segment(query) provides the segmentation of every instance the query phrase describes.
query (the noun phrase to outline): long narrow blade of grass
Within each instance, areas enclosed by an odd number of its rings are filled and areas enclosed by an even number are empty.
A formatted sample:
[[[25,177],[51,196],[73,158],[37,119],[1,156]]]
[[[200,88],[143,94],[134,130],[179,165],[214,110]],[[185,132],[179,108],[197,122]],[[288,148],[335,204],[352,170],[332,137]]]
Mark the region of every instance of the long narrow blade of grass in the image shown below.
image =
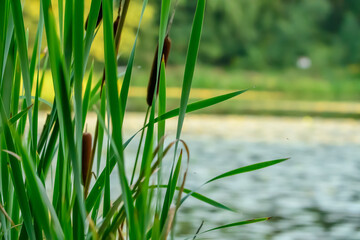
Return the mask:
[[[40,82],[39,90],[39,94],[41,95],[43,87],[44,80],[45,78],[45,74],[48,64],[49,59],[49,55],[47,53],[46,55],[42,69],[42,74]]]
[[[90,71],[87,83],[85,90],[83,101],[82,110],[82,128],[84,128],[84,124],[85,124],[86,117],[88,110],[90,98],[90,94],[92,79],[93,73],[93,69],[94,63],[92,63],[90,70]]]
[[[230,211],[234,212],[234,210],[229,207],[214,200],[196,192],[193,192],[189,189],[184,188],[183,192],[186,193],[191,193],[191,196],[197,199],[214,207]],[[178,190],[181,188],[177,187],[177,191]]]
[[[165,65],[164,58],[161,63],[160,73],[159,90],[159,104],[158,115],[160,116],[166,113],[166,82],[165,69]],[[165,122],[166,121],[162,120],[158,122],[158,143],[160,143],[165,134]],[[159,159],[162,159],[163,150],[163,146],[162,143],[159,147],[159,149],[158,153]],[[161,181],[161,169],[162,171],[161,164],[160,164],[158,176],[158,183],[162,182]]]
[[[203,220],[197,230],[195,234],[192,239],[193,240],[195,240],[200,231],[203,226],[204,222],[204,220]]]
[[[54,105],[50,103],[50,102],[43,98],[39,97],[38,98],[39,102],[41,102],[47,105],[48,107],[53,108]],[[19,99],[26,99],[26,97],[24,96],[19,96]],[[31,96],[31,99],[34,100],[35,100],[35,96]],[[39,92],[40,94],[40,91]]]
[[[8,16],[10,11],[9,10],[9,2],[7,1],[1,1],[0,4],[0,87],[2,84],[2,74],[3,68],[2,68],[4,60],[5,62],[7,57],[8,56],[4,56],[5,44],[6,34],[9,18]]]
[[[65,3],[64,23],[63,26],[63,38],[61,42],[63,45],[64,57],[65,61],[65,65],[68,69],[70,68],[72,53],[72,31],[73,23],[72,25],[73,17],[73,1],[75,0],[66,0]],[[46,9],[43,10],[46,11]],[[45,3],[44,6],[45,8]]]
[[[26,115],[27,112],[32,108],[33,104],[30,105],[30,106],[23,110],[18,113],[9,119],[9,123],[12,124],[13,124],[21,118]]]
[[[2,65],[0,65],[0,74],[1,72],[0,79],[0,84],[3,79],[4,75],[5,67],[7,60],[10,48],[10,46],[13,36],[14,27],[14,23],[11,10],[9,1],[2,1],[2,3],[6,4],[2,10],[4,10],[4,11],[3,17],[8,19],[6,21],[1,22],[8,25],[4,25],[3,31],[2,33],[4,38],[2,42],[2,44],[4,44],[1,52],[2,56],[0,56],[0,59],[2,59]]]
[[[143,3],[142,9],[138,26],[133,46],[128,62],[124,78],[121,89],[120,96],[121,109],[122,119],[124,118],[129,89],[132,72],[134,59],[137,42],[141,24],[144,12],[146,8],[148,1],[149,0],[144,0]]]
[[[145,222],[148,218],[148,208],[146,205],[148,198],[148,189],[150,177],[150,171],[151,167],[152,155],[154,140],[154,128],[155,106],[155,101],[153,101],[153,104],[150,110],[149,122],[146,134],[143,152],[140,170],[140,174],[145,176],[144,177],[140,191],[140,194],[136,202],[136,209],[143,214],[142,215],[139,224],[141,228],[140,233],[145,235],[146,229],[146,222]]]
[[[137,145],[137,150],[135,160],[131,177],[130,183],[132,186],[134,178],[137,167],[138,161],[140,154],[140,153],[142,146],[145,131],[144,129],[146,125],[147,120],[148,122],[148,117],[150,108],[148,107],[145,115],[144,122],[143,126],[144,126],[141,130],[140,140],[138,146]],[[127,145],[125,142],[124,146],[124,150],[125,149]]]
[[[107,95],[113,129],[112,136],[120,156],[117,160],[121,187],[124,198],[123,199],[125,207],[129,230],[130,239],[139,239],[139,234],[137,224],[135,220],[134,208],[132,195],[128,183],[125,172],[124,159],[122,141],[122,129],[121,124],[119,125],[122,121],[120,112],[120,108],[118,92],[116,68],[115,49],[113,35],[111,5],[113,1],[105,0],[103,2],[104,42],[105,62],[106,83]]]
[[[37,142],[38,122],[39,104],[39,79],[37,78],[36,84],[36,88],[33,114],[32,135],[32,139],[31,143],[32,149],[32,159],[34,160],[38,159],[36,158],[37,152]]]
[[[160,231],[163,231],[166,221],[167,221],[170,208],[174,195],[176,188],[178,179],[180,172],[181,163],[182,159],[182,151],[181,151],[176,165],[174,173],[170,176],[167,187],[161,214],[160,221]]]
[[[30,82],[32,85],[35,71],[35,68],[38,58],[38,65],[40,69],[40,54],[42,42],[43,30],[44,26],[43,13],[42,6],[42,2],[40,2],[39,16],[39,20],[37,30],[33,51],[30,63],[30,69],[29,74],[30,72]]]
[[[104,129],[103,127],[99,125],[98,128],[98,132],[97,155],[97,166],[96,175],[98,176],[99,174],[101,157],[102,153],[102,149],[104,136]],[[100,113],[103,119],[105,119],[106,105],[106,92],[103,92],[102,96],[101,97]]]
[[[249,172],[264,168],[280,163],[289,159],[290,158],[284,158],[286,159],[281,159],[263,162],[243,167],[233,170],[230,171],[220,175],[209,180],[197,188],[198,189],[205,185],[214,181],[220,179],[243,173]],[[181,199],[181,205],[193,192],[193,191],[189,193]]]
[[[198,0],[195,14],[192,27],[188,49],[185,67],[182,89],[180,104],[178,123],[177,128],[176,139],[180,139],[183,124],[188,103],[193,76],[199,48],[200,40],[202,29],[204,14],[206,0]],[[175,148],[175,154],[176,154],[178,143],[176,143]]]
[[[31,83],[29,70],[28,55],[27,47],[26,43],[27,43],[25,35],[25,30],[24,26],[22,10],[21,5],[21,0],[12,0],[11,3],[13,16],[15,33],[17,41],[18,50],[20,59],[20,63],[22,71],[23,80],[23,84],[25,89],[26,103],[28,107],[31,105]],[[29,118],[30,128],[32,125],[32,115],[29,111]]]
[[[287,160],[290,158],[285,158],[283,159],[279,159],[270,161],[262,162],[250,165],[233,170],[227,172],[213,178],[209,180],[204,184],[206,184],[210,183],[216,180],[222,179],[228,177],[239,174],[253,171],[268,167],[282,162]]]
[[[58,16],[59,26],[60,38],[61,42],[63,38],[63,10],[64,12],[63,7],[64,7],[63,4],[63,0],[58,0]]]
[[[10,116],[11,104],[11,95],[13,87],[14,80],[14,75],[16,75],[16,69],[13,68],[16,66],[16,59],[18,58],[16,52],[16,45],[15,41],[12,41],[11,50],[9,54],[5,70],[4,78],[1,84],[0,89],[0,93],[3,100],[4,108],[7,116]]]
[[[227,206],[218,202],[199,193],[189,189],[185,188],[184,188],[183,192],[188,194],[191,193],[190,195],[195,198],[201,201],[214,207],[234,212],[234,210]],[[153,188],[157,188],[155,187],[163,188],[167,188],[167,185],[160,185],[158,186],[154,185],[150,187]],[[180,187],[176,187],[176,190],[180,190]]]
[[[19,58],[17,53],[15,64],[14,83],[11,95],[11,113],[13,116],[18,113],[19,103],[19,99],[21,84],[21,72]]]
[[[95,36],[94,37],[94,32],[95,30],[99,12],[101,3],[101,0],[92,0],[91,3],[90,11],[88,17],[87,27],[85,36],[84,45],[84,62],[83,71],[85,71],[87,61],[88,61],[89,54],[91,46],[92,43]]]
[[[110,204],[111,206],[110,199],[110,195],[111,197],[110,190],[110,168],[109,164],[110,160],[110,144],[108,143],[107,153],[105,170],[106,174],[105,184],[104,188],[104,192],[103,211],[103,217],[105,218],[106,215],[110,209]]]
[[[47,143],[47,145],[46,149],[42,153],[40,159],[40,163],[38,168],[38,172],[39,174],[42,173],[44,174],[44,177],[46,177],[55,153],[56,144],[58,139],[59,133],[59,123],[57,120],[50,135],[50,137]]]
[[[230,93],[199,101],[189,104],[186,109],[186,113],[187,113],[203,109],[208,107],[219,103],[235,97],[247,91],[248,90],[240,90],[242,91],[237,91]],[[155,123],[161,120],[165,120],[179,115],[179,107],[175,109],[171,110],[155,119]]]
[[[255,223],[258,222],[266,221],[270,219],[269,217],[265,218],[261,218],[249,220],[237,222],[229,224],[224,225],[210,229],[200,233],[201,234],[202,234],[216,230],[228,228],[238,226],[249,224]]]
[[[73,66],[74,74],[74,81],[75,119],[75,137],[76,141],[78,165],[81,167],[81,162],[82,136],[82,114],[82,92],[83,70],[83,46],[84,24],[83,16],[84,14],[84,1],[78,0],[74,1],[72,22],[73,24],[72,31],[73,45],[73,56],[74,62]]]

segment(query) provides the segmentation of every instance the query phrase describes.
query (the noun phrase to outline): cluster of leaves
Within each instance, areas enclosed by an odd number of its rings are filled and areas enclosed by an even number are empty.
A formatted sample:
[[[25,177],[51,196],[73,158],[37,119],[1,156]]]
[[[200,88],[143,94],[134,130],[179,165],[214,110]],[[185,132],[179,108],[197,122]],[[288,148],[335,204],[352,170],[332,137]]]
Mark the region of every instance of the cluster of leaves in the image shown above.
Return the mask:
[[[150,84],[155,84],[149,94],[148,108],[143,127],[128,140],[123,142],[122,130],[131,78],[137,37],[141,24],[141,16],[137,33],[128,62],[121,89],[118,88],[118,76],[116,62],[130,0],[121,0],[115,10],[111,0],[92,0],[86,23],[84,17],[84,0],[59,0],[59,21],[55,19],[50,0],[41,0],[38,26],[33,52],[29,62],[27,41],[29,32],[25,32],[21,0],[5,0],[0,2],[0,75],[1,79],[0,116],[0,177],[0,239],[114,239],[166,239],[173,229],[177,211],[186,198],[192,197],[218,208],[232,211],[230,208],[185,187],[187,169],[185,160],[189,161],[189,149],[181,139],[181,131],[186,113],[207,107],[237,96],[245,91],[238,91],[189,104],[188,102],[199,46],[206,0],[198,0],[192,25],[185,66],[180,108],[166,112],[166,95],[165,62],[162,55],[167,33],[171,0],[162,0],[155,66],[156,76],[152,78]],[[103,25],[103,44],[105,64],[103,76],[92,87],[93,63],[90,68],[90,74],[83,94],[83,81],[94,37],[98,32],[99,23]],[[41,129],[38,125],[40,96],[44,79],[44,71],[50,63],[55,96],[53,103],[47,103],[51,108]],[[140,131],[141,136],[130,182],[124,165],[132,162],[128,158],[125,162],[124,150]],[[270,166],[286,160],[280,159],[243,167],[227,172],[209,180],[204,185],[220,179]],[[164,146],[165,119],[178,116],[178,128],[175,141]],[[97,117],[94,139],[83,127],[89,110],[95,110]],[[162,160],[170,150],[174,150],[173,162],[170,171],[166,172],[162,169]],[[207,230],[201,233],[266,220],[268,217],[233,223]],[[111,202],[110,185],[120,183],[121,191],[115,201]],[[116,165],[119,172],[119,183],[109,182],[110,176]],[[47,52],[40,53],[44,28],[47,42]],[[141,15],[149,2],[144,0]],[[53,186],[46,188],[49,177]],[[35,96],[30,95],[34,86]],[[106,167],[99,168],[102,161]],[[52,167],[55,174],[50,174]]]

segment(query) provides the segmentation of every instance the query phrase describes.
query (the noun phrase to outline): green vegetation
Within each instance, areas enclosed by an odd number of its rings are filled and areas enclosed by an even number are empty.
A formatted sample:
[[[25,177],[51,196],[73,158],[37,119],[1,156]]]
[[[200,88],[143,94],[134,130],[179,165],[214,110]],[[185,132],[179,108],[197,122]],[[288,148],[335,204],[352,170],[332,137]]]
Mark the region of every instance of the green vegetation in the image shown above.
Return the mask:
[[[357,40],[360,34],[360,2],[356,0],[314,0],[278,0],[274,1],[260,0],[252,0],[232,1],[226,4],[221,0],[211,0],[208,5],[202,42],[202,47],[207,50],[200,52],[199,57],[200,62],[226,66],[239,67],[243,69],[262,70],[267,68],[282,69],[295,67],[298,58],[302,56],[310,57],[312,64],[312,68],[319,70],[331,67],[342,67],[354,64],[359,70],[360,54],[360,44]],[[177,61],[186,47],[186,37],[184,33],[190,23],[189,18],[195,6],[193,1],[181,1],[178,14],[173,25],[174,30],[171,35],[174,39],[178,39],[179,43],[174,45],[173,60]]]
[[[360,30],[360,19],[358,15],[360,4],[357,0],[342,1],[334,0],[271,1],[263,0],[255,1],[251,0],[235,1],[225,4],[220,0],[212,0],[207,5],[202,40],[202,46],[199,51],[199,66],[194,77],[193,88],[232,90],[252,88],[254,92],[266,91],[265,100],[290,101],[323,101],[332,102],[336,101],[355,102],[359,101],[360,45],[358,41]],[[142,27],[137,39],[137,50],[134,54],[132,81],[133,86],[146,87],[153,57],[153,46],[157,44],[158,22],[160,15],[159,2],[149,2],[143,16]],[[196,1],[179,1],[178,9],[169,34],[172,39],[172,48],[167,67],[171,69],[167,75],[169,87],[182,87],[183,61],[186,57],[187,39],[196,5]],[[132,0],[129,5],[129,13],[124,25],[124,33],[119,48],[118,65],[121,72],[125,70],[135,37],[142,4],[140,0]],[[25,27],[31,32],[37,30],[39,1],[35,0],[30,4],[25,1],[24,10]],[[104,57],[103,48],[90,48],[89,58],[94,60],[94,79],[102,78]],[[51,102],[53,98],[51,73],[45,73],[44,90],[39,93],[41,97]],[[145,110],[140,99],[131,99],[129,103],[129,110],[135,111]],[[301,69],[296,64],[302,56],[311,61],[309,68]],[[28,54],[31,55],[36,37],[35,34],[29,34]],[[224,111],[215,112],[239,113],[234,106],[223,106]],[[103,41],[103,34],[97,34],[94,40],[94,45],[101,46]],[[55,18],[58,19],[59,9],[56,0],[53,7]],[[299,111],[295,109],[296,115],[311,114],[311,109]],[[275,108],[272,114],[293,114]],[[85,13],[90,10],[90,2],[85,1],[84,5]],[[263,93],[258,99],[257,105],[262,105]],[[250,113],[262,114],[261,108]],[[143,96],[136,96],[144,99],[146,91],[141,91]],[[176,103],[171,103],[167,106],[174,107]],[[35,85],[33,85],[33,96],[35,93]],[[102,33],[102,24],[98,30]],[[47,41],[44,34],[43,41]],[[249,111],[239,111],[244,113]]]
[[[252,92],[265,91],[273,94],[272,99],[290,100],[327,101],[360,101],[360,96],[359,94],[360,88],[359,80],[357,76],[351,76],[346,70],[338,69],[328,70],[328,72],[321,72],[303,71],[298,69],[276,70],[265,70],[260,72],[254,71],[230,68],[226,69],[219,67],[213,67],[206,65],[199,65],[196,70],[196,74],[194,78],[193,88],[202,88],[218,90],[251,89]],[[167,82],[169,87],[179,87],[181,84],[181,74],[184,68],[180,67],[169,66],[169,72],[167,75]],[[146,86],[146,82],[148,71],[138,70],[134,72],[134,86]]]
[[[179,107],[167,112],[167,93],[166,74],[172,69],[166,69],[163,57],[164,40],[170,28],[168,24],[172,7],[171,0],[162,1],[155,62],[156,76],[149,80],[156,86],[148,94],[148,105],[143,127],[129,139],[123,139],[124,119],[126,113],[129,92],[133,86],[132,75],[138,34],[148,1],[144,0],[133,46],[129,51],[125,73],[120,86],[116,61],[125,31],[125,21],[129,15],[130,0],[119,1],[115,8],[110,0],[92,0],[87,13],[84,0],[58,0],[57,17],[49,0],[41,0],[36,31],[25,31],[21,0],[5,0],[0,2],[0,197],[0,239],[106,239],[157,240],[175,236],[176,216],[183,202],[190,198],[195,198],[203,203],[226,211],[230,214],[239,214],[234,210],[197,192],[201,187],[222,179],[271,166],[287,160],[281,159],[257,163],[229,171],[214,177],[195,189],[187,189],[185,185],[188,169],[190,147],[180,138],[186,113],[203,109],[238,96],[246,91],[237,91],[189,103],[203,24],[206,0],[198,0],[194,14],[185,63]],[[99,79],[94,77],[94,61],[89,68],[91,47],[98,47],[103,50],[105,62],[103,73]],[[230,223],[202,231],[200,226],[192,238],[221,229],[269,220],[268,217]],[[166,119],[178,117],[176,139],[165,145]],[[136,159],[128,159],[124,153],[128,145],[137,134],[141,135]],[[95,133],[87,132],[85,123],[89,110],[97,113]],[[50,107],[44,126],[39,126],[39,102],[44,102]],[[51,104],[40,97],[42,92],[53,92]],[[93,40],[99,34],[103,35],[102,47],[96,46]],[[116,166],[119,178],[116,182],[110,181],[110,176]],[[171,169],[164,168],[162,162],[170,154]],[[110,192],[113,185],[120,185],[121,192]],[[51,76],[44,77],[49,63]],[[34,35],[34,44],[30,47],[28,39]],[[45,87],[45,80],[51,79],[51,87]],[[132,174],[126,171],[125,165],[132,166]],[[85,25],[85,17],[88,13],[88,20]],[[96,26],[101,22],[102,27]]]

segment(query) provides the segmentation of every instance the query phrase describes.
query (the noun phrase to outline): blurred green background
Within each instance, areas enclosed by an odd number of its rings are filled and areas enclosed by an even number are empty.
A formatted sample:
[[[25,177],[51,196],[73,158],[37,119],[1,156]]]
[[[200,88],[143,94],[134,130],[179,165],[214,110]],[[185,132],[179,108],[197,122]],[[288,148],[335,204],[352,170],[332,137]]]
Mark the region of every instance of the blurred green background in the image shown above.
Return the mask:
[[[360,84],[360,0],[354,0],[227,0],[210,0],[207,4],[202,40],[200,47],[198,65],[193,83],[194,88],[191,97],[195,99],[207,98],[228,91],[248,88],[252,90],[236,99],[209,110],[213,113],[296,115],[311,115],[350,117],[360,117],[360,111]],[[145,15],[136,52],[135,65],[137,66],[133,71],[132,88],[130,92],[129,110],[140,111],[146,109],[145,100],[146,87],[157,41],[156,37],[159,15],[158,9],[161,1],[150,1]],[[170,34],[172,45],[167,72],[167,83],[169,87],[169,109],[177,105],[183,76],[183,72],[189,34],[196,2],[180,0],[178,5]],[[141,4],[140,0],[132,0],[130,6],[129,17],[126,23],[126,30],[120,49],[118,64],[119,72],[124,71],[133,42],[140,14]],[[100,27],[88,64],[95,60],[95,84],[102,75],[103,59],[102,28]],[[26,27],[35,32],[38,15],[39,1],[26,2],[24,7]],[[51,101],[53,97],[51,91],[43,90],[42,97]],[[28,51],[32,51],[34,33],[30,35]],[[47,74],[46,86],[51,86],[51,75]],[[85,7],[86,14],[90,4],[90,0]],[[57,1],[53,1],[55,9]]]

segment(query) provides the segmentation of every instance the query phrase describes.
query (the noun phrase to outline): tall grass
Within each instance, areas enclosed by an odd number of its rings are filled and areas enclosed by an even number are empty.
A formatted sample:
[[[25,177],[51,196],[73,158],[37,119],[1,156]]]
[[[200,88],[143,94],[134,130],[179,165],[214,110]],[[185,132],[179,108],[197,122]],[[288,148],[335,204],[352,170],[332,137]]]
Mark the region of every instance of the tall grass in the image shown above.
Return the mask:
[[[170,48],[167,34],[170,30],[168,23],[172,5],[171,0],[162,0],[161,5],[157,49],[155,54],[147,98],[148,108],[143,127],[129,139],[123,139],[124,120],[136,48],[142,17],[149,1],[144,0],[138,29],[121,88],[118,88],[117,57],[130,0],[122,0],[115,10],[112,0],[92,0],[90,11],[85,19],[84,0],[59,0],[59,19],[55,18],[50,0],[41,0],[35,45],[30,60],[28,55],[27,36],[34,33],[24,29],[21,0],[2,0],[0,4],[0,73],[1,80],[0,115],[1,122],[0,129],[0,239],[166,239],[175,234],[176,216],[183,202],[191,196],[204,203],[230,212],[235,210],[196,192],[201,186],[224,178],[270,166],[286,160],[282,159],[264,162],[229,171],[211,179],[195,190],[185,188],[188,161],[191,147],[181,140],[181,133],[186,113],[202,109],[240,95],[246,91],[239,91],[188,104],[200,40],[206,0],[198,0],[190,35],[179,108],[166,111],[166,62]],[[38,126],[39,110],[44,73],[49,62],[55,94],[54,103],[47,103],[50,107],[44,126]],[[103,77],[96,82],[92,79],[93,65],[88,63],[92,42],[96,34],[103,34],[105,63]],[[166,119],[178,117],[177,137],[168,145],[164,144]],[[136,159],[125,158],[124,150],[137,134],[141,135]],[[220,229],[267,220],[268,218],[257,219],[231,223],[201,232],[200,227],[194,236]],[[91,136],[84,127],[88,111],[95,111],[97,118],[95,130]],[[172,151],[173,160],[171,169],[162,169],[162,159]],[[110,182],[110,176],[116,165],[119,172],[118,182]],[[110,189],[113,184],[121,186],[121,193],[111,193]],[[83,84],[85,72],[90,72],[83,95]],[[124,169],[126,165],[133,164],[132,175]],[[46,46],[41,40],[44,31],[46,38]],[[102,21],[103,32],[97,32]],[[35,96],[30,94],[35,87]]]

